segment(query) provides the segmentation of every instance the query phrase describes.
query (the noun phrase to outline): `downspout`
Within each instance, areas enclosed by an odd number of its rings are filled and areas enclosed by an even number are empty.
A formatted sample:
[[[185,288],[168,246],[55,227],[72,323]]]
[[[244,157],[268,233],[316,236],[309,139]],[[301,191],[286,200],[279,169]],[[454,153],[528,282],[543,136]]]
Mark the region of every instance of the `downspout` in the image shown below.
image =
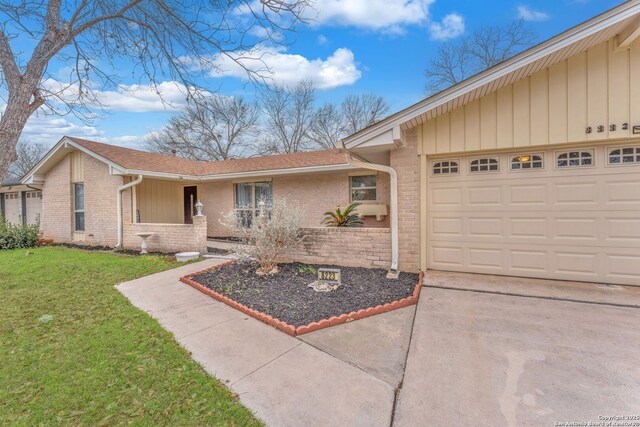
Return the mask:
[[[121,186],[117,190],[117,219],[118,237],[118,241],[115,248],[121,248],[123,243],[123,231],[122,208],[122,200],[121,196],[123,191],[130,188],[135,186],[141,183],[143,179],[143,175],[138,175],[137,179],[131,182]]]
[[[398,278],[399,243],[398,234],[398,188],[397,173],[395,169],[389,166],[364,162],[354,159],[351,152],[345,149],[348,154],[347,159],[349,164],[355,167],[387,173],[390,175],[390,194],[391,236],[391,265],[387,277],[392,278]]]

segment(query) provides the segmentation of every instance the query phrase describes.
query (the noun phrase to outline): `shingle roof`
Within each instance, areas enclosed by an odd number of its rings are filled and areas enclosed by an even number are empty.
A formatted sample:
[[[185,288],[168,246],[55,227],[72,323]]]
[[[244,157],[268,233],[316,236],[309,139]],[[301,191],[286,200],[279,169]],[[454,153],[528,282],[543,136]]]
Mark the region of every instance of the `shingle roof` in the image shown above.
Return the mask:
[[[338,150],[327,150],[304,152],[209,162],[204,162],[188,160],[177,157],[157,154],[71,137],[66,137],[90,151],[128,170],[168,173],[198,176],[227,174],[247,172],[336,165],[348,165],[346,155]]]

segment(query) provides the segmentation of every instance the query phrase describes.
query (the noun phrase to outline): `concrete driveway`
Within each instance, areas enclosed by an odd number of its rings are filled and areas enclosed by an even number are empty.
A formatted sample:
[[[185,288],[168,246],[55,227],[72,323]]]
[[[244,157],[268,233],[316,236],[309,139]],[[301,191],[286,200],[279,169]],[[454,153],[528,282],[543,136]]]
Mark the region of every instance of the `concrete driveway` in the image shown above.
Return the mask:
[[[396,404],[394,422],[396,426],[441,425],[552,425],[556,422],[598,422],[603,417],[621,415],[640,415],[640,309],[631,307],[640,304],[640,289],[484,276],[433,273],[427,282],[437,287],[423,288],[414,324],[403,384]],[[529,289],[518,289],[526,283]]]
[[[598,422],[602,416],[640,415],[640,287],[620,287],[452,273],[428,272],[418,305],[295,337],[290,337],[179,282],[179,276],[223,262],[210,260],[120,284],[117,288],[137,306],[159,320],[209,373],[218,378],[239,395],[241,402],[268,424],[276,426],[428,426],[560,425],[564,422]]]

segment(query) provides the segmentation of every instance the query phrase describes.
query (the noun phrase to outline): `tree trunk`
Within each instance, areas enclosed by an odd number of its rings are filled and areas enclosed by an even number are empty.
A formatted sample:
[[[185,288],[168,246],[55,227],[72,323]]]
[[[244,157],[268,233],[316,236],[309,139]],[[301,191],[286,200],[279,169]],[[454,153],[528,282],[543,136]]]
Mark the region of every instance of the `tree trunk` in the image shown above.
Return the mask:
[[[39,99],[31,101],[31,94],[35,91],[24,88],[20,88],[20,92],[15,95],[10,95],[5,111],[0,120],[0,180],[6,177],[9,167],[17,158],[16,153],[16,147],[22,131],[29,117],[43,102]]]

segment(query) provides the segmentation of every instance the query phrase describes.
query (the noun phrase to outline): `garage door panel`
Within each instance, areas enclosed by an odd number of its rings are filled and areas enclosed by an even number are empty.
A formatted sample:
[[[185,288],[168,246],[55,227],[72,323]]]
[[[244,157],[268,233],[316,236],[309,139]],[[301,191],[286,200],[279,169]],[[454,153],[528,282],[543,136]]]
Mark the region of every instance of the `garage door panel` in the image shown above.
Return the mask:
[[[547,168],[541,171],[509,172],[504,166],[500,173],[484,174],[470,174],[465,166],[469,160],[462,158],[461,173],[452,177],[442,176],[429,180],[427,196],[427,268],[484,273],[640,285],[640,167],[632,166],[615,167],[605,165],[605,147],[597,147],[597,167],[556,170],[553,166],[554,152],[546,151]]]
[[[510,206],[517,206],[518,210],[524,207],[529,208],[536,206],[543,209],[546,209],[548,205],[548,191],[547,184],[538,184],[534,185],[528,184],[513,184],[508,186],[509,202]]]

